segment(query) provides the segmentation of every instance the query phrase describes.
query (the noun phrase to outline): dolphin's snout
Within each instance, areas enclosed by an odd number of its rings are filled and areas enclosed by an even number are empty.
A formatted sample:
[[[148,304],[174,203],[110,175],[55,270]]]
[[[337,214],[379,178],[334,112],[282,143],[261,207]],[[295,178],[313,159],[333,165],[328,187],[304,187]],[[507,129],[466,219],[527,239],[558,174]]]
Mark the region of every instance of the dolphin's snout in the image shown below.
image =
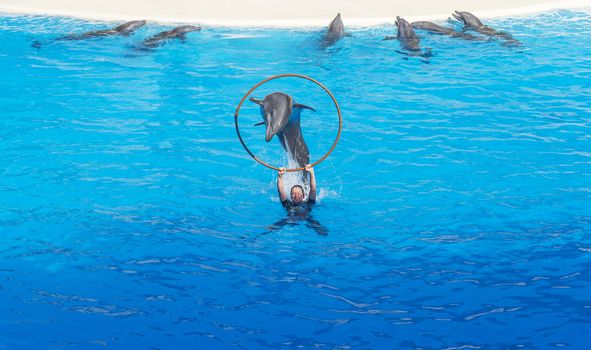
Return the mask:
[[[463,22],[463,20],[462,16],[460,12],[456,10],[455,9],[453,14],[452,12],[452,16],[456,19]]]
[[[271,124],[267,124],[265,136],[265,141],[268,142],[272,139],[275,134],[272,129],[270,125]],[[268,115],[267,120],[270,120],[269,117]]]

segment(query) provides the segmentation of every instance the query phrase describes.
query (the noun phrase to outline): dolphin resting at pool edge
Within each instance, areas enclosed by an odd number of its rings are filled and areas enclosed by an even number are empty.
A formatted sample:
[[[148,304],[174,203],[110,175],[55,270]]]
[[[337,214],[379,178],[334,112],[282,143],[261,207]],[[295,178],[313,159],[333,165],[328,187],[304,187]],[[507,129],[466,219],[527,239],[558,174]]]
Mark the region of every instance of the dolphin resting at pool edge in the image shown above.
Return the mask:
[[[148,22],[145,20],[137,20],[135,21],[130,21],[113,28],[104,30],[92,31],[81,34],[72,34],[57,38],[58,41],[65,40],[81,40],[94,38],[101,37],[118,35],[127,36],[131,35],[135,31],[139,28],[145,25]],[[39,49],[43,44],[39,41],[34,41],[32,46]]]
[[[127,22],[116,27],[111,29],[94,31],[88,32],[81,34],[76,34],[68,35],[56,40],[77,40],[88,39],[98,37],[117,35],[129,36],[136,30],[146,24],[146,20],[139,20],[137,21],[133,21]]]
[[[453,38],[463,38],[463,39],[476,41],[481,40],[486,40],[481,37],[479,37],[469,34],[463,32],[459,32],[451,28],[445,27],[440,26],[432,22],[426,21],[417,21],[410,24],[415,29],[424,30],[434,34],[439,34],[446,35]]]
[[[488,26],[483,24],[477,17],[470,13],[466,11],[456,11],[451,15],[456,19],[464,24],[464,30],[473,30],[481,34],[491,37],[498,37],[502,39],[506,40],[506,45],[515,46],[520,46],[522,42],[520,42],[507,33],[500,31],[498,31]]]
[[[323,37],[320,43],[321,48],[326,48],[333,45],[341,38],[346,35],[344,29],[344,25],[340,13],[338,13],[336,17],[331,21],[326,31],[326,33]]]
[[[277,135],[282,146],[288,153],[291,159],[295,161],[299,167],[303,167],[309,163],[310,158],[308,148],[303,138],[300,126],[300,116],[303,109],[315,110],[308,106],[302,104],[296,103],[292,97],[282,92],[275,92],[268,95],[262,100],[256,99],[251,97],[249,100],[261,106],[261,114],[264,121],[254,125],[266,125],[266,131],[265,138],[266,142],[270,141],[274,135]]]
[[[184,25],[167,31],[161,32],[155,35],[144,40],[142,44],[144,48],[154,48],[163,44],[167,41],[171,39],[178,39],[182,41],[186,40],[186,34],[190,32],[198,31],[202,30],[200,26]]]

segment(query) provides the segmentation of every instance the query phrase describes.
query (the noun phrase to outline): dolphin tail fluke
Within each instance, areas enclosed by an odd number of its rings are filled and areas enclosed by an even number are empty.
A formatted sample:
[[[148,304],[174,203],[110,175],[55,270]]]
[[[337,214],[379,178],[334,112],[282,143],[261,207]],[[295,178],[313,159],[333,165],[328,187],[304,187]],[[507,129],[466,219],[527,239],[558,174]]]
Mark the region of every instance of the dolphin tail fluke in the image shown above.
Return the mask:
[[[315,112],[317,111],[313,108],[302,104],[297,103],[292,106],[295,108],[306,109],[311,110]]]

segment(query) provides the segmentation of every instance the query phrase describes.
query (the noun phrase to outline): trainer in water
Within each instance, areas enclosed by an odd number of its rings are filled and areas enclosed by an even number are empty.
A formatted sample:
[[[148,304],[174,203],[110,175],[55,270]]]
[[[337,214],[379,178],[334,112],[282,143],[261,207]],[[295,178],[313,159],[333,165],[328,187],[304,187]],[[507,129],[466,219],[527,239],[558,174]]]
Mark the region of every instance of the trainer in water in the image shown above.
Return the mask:
[[[316,200],[316,180],[313,167],[308,163],[305,167],[304,177],[308,173],[310,177],[310,189],[306,200],[304,190],[301,185],[293,185],[290,191],[290,200],[288,200],[284,187],[283,176],[286,172],[286,168],[282,168],[278,171],[277,188],[280,200],[283,206],[290,211],[301,208],[309,211]]]
[[[310,174],[310,189],[306,200],[303,187],[299,185],[293,186],[290,191],[290,201],[287,197],[284,187],[283,176],[286,172],[286,168],[282,168],[278,171],[277,188],[282,205],[288,210],[288,216],[280,220],[268,227],[268,233],[282,228],[288,225],[296,225],[302,221],[305,225],[313,230],[319,235],[327,235],[329,231],[318,221],[313,218],[311,212],[316,200],[316,180],[313,167],[308,163],[305,167],[305,174]]]

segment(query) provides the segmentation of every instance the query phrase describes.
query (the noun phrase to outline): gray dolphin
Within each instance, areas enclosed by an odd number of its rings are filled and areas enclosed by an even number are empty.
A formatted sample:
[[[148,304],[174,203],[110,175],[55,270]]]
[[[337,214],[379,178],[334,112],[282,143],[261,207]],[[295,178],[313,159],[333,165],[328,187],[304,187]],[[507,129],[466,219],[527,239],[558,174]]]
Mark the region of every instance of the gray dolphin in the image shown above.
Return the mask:
[[[462,38],[468,40],[483,40],[482,38],[469,34],[457,31],[451,28],[445,27],[440,26],[432,22],[426,21],[418,21],[410,23],[414,29],[424,30],[436,34],[440,34],[449,36],[453,38]]]
[[[146,20],[139,20],[137,21],[133,21],[127,22],[116,27],[111,29],[101,30],[88,32],[81,34],[72,34],[57,38],[56,40],[81,40],[93,38],[109,36],[118,35],[129,36],[136,30],[146,24]],[[40,49],[43,43],[39,41],[34,41],[31,46]]]
[[[282,146],[297,163],[298,167],[302,167],[309,163],[310,158],[308,148],[301,133],[300,122],[300,116],[303,109],[315,110],[308,106],[296,103],[292,97],[282,92],[275,92],[268,95],[262,100],[250,97],[251,101],[261,106],[261,114],[264,121],[254,125],[266,125],[266,133],[265,138],[266,142],[270,141],[274,135],[277,135]]]
[[[507,33],[500,31],[498,31],[488,26],[483,24],[477,17],[470,13],[466,11],[456,11],[451,15],[456,19],[464,24],[464,30],[473,30],[484,35],[491,37],[498,37],[502,39],[506,40],[508,45],[517,46],[522,44],[517,40]]]
[[[323,38],[321,42],[321,48],[325,48],[334,44],[342,37],[346,35],[344,29],[344,25],[340,13],[338,13],[336,17],[331,21]]]
[[[146,20],[139,20],[137,21],[131,21],[120,25],[114,28],[105,30],[93,31],[80,34],[69,35],[58,39],[59,40],[77,40],[108,36],[115,35],[120,35],[127,36],[131,35],[134,31],[146,24]]]
[[[421,60],[425,63],[429,63],[427,58],[432,56],[430,49],[426,49],[424,53],[419,46],[420,40],[413,28],[408,21],[398,16],[397,17],[395,23],[397,27],[397,37],[389,36],[382,40],[391,40],[395,39],[399,41],[401,46],[405,51],[405,52],[398,51],[398,52],[408,56],[418,56],[424,58]],[[408,59],[406,56],[404,59]]]
[[[402,47],[409,51],[420,51],[420,45],[419,47],[420,40],[410,23],[401,17],[397,16],[395,23],[398,30],[396,38],[400,41]]]
[[[440,34],[450,35],[456,32],[453,29],[440,26],[432,22],[426,21],[415,21],[417,22],[412,22],[411,25],[414,29],[419,29],[428,31],[433,33]]]
[[[176,39],[185,40],[187,33],[201,30],[201,26],[183,25],[185,26],[180,26],[171,30],[165,31],[157,34],[144,40],[143,45],[145,47],[152,48],[164,44],[167,40],[172,39]]]

